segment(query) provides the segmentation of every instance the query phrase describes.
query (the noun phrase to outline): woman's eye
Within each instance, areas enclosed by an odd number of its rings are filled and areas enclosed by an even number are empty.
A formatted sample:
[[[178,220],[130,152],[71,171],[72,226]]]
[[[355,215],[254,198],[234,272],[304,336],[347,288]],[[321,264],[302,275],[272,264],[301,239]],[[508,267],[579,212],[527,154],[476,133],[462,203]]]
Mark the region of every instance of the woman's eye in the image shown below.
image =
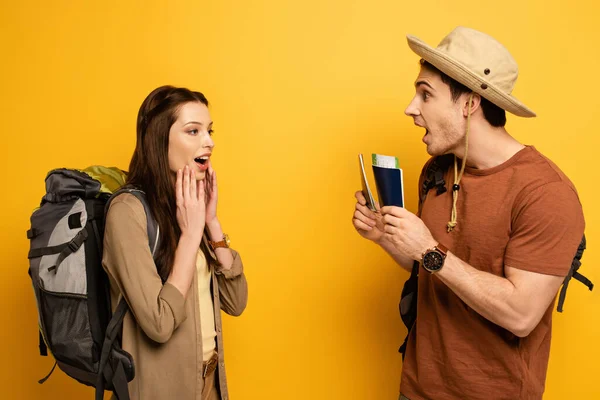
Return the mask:
[[[208,131],[209,135],[211,135],[212,136],[214,132],[214,130],[213,129],[209,129]]]
[[[198,134],[198,130],[196,129],[191,129],[193,130],[189,130],[188,133],[190,133],[192,135],[196,135]]]

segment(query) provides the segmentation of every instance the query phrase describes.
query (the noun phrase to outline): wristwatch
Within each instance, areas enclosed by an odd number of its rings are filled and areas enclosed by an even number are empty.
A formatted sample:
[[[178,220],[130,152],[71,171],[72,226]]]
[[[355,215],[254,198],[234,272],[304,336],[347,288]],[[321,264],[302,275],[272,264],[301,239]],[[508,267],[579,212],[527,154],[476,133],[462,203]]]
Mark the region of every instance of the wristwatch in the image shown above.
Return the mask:
[[[431,273],[438,272],[443,267],[448,250],[445,246],[439,243],[432,248],[427,250],[423,253],[422,260],[422,264],[425,270]]]
[[[213,251],[216,249],[221,247],[228,248],[230,247],[230,240],[228,235],[224,233],[222,241],[211,241],[209,240],[208,242]]]

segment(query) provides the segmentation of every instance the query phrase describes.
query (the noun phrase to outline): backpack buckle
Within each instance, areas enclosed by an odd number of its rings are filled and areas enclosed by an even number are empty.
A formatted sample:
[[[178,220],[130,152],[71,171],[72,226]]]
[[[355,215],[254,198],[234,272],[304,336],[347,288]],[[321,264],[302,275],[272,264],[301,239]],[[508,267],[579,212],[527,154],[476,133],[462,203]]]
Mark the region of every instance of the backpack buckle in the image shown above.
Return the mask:
[[[81,244],[74,242],[76,241],[70,241],[67,247],[71,250],[71,253],[73,253],[77,251],[80,248]]]

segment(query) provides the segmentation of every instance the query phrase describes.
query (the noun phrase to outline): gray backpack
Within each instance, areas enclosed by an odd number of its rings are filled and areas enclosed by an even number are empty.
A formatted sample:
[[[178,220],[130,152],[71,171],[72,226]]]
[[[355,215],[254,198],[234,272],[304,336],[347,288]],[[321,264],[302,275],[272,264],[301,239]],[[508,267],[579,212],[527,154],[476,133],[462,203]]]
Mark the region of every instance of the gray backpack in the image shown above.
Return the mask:
[[[40,354],[46,356],[48,348],[56,360],[51,372],[38,383],[47,381],[57,365],[68,375],[82,383],[96,388],[96,399],[103,399],[104,390],[113,391],[119,400],[130,399],[126,384],[136,376],[132,357],[120,347],[120,339],[123,318],[128,308],[126,301],[121,299],[113,315],[111,311],[109,284],[108,278],[102,266],[104,221],[110,201],[120,194],[126,192],[135,195],[143,204],[147,214],[149,245],[153,254],[158,242],[158,227],[151,215],[144,193],[131,187],[123,187],[126,175],[118,169],[94,166],[85,170],[57,169],[49,172],[46,178],[46,193],[43,197],[39,208],[34,211],[31,217],[31,228],[26,235],[30,239],[29,272],[36,298],[39,320]]]

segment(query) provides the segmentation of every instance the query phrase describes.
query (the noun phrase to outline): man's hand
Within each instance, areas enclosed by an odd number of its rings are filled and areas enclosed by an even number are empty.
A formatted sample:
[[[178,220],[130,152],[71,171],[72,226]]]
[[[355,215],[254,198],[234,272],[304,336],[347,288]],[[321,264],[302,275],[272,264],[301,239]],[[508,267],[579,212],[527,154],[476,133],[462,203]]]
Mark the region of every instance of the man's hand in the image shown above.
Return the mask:
[[[374,212],[366,206],[366,199],[361,191],[357,191],[355,194],[357,201],[352,221],[355,228],[362,237],[379,244],[384,235],[384,224],[382,215],[378,212]],[[378,211],[379,209],[378,205],[376,202],[375,206]]]
[[[422,220],[414,214],[404,208],[391,206],[381,208],[381,214],[383,215],[384,229],[384,238],[391,243],[398,252],[414,260],[421,260],[423,253],[427,250],[437,245],[437,243]]]

